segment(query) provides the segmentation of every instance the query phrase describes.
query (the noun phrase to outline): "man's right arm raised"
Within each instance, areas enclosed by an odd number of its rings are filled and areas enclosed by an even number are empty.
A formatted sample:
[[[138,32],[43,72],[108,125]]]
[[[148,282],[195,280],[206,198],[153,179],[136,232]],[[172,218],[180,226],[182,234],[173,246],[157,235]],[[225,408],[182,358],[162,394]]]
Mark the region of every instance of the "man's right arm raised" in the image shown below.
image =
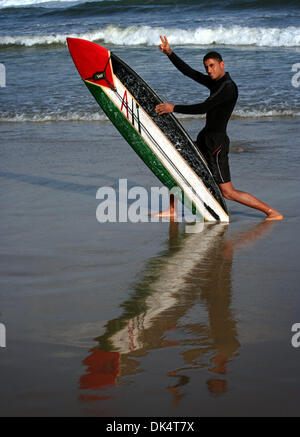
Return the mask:
[[[192,68],[176,55],[171,49],[166,36],[164,38],[160,36],[162,43],[159,47],[160,50],[169,57],[170,60],[173,64],[180,72],[194,80],[199,83],[209,88],[210,88],[212,81],[209,76],[202,73]]]

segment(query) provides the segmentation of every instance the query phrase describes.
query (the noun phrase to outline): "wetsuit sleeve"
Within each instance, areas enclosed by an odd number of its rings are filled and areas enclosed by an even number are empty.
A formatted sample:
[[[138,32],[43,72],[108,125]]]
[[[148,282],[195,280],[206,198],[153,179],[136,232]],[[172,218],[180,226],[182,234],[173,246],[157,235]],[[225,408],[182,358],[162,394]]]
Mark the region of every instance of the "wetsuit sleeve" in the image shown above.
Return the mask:
[[[192,68],[182,60],[173,52],[168,56],[170,60],[173,64],[180,72],[194,80],[199,83],[209,88],[211,87],[212,81],[210,77]]]
[[[222,104],[227,101],[233,99],[235,94],[233,85],[231,81],[225,81],[219,89],[203,102],[201,103],[190,105],[175,105],[174,112],[188,114],[202,114],[206,113],[215,107]]]

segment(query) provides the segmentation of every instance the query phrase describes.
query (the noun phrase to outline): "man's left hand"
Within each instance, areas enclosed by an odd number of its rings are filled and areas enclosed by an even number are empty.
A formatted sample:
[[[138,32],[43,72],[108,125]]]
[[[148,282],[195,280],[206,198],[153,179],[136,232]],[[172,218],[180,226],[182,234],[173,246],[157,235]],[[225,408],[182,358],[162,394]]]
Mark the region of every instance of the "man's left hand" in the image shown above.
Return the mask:
[[[165,113],[172,113],[174,110],[174,106],[176,105],[169,103],[161,103],[156,106],[155,110],[157,114],[161,115]]]

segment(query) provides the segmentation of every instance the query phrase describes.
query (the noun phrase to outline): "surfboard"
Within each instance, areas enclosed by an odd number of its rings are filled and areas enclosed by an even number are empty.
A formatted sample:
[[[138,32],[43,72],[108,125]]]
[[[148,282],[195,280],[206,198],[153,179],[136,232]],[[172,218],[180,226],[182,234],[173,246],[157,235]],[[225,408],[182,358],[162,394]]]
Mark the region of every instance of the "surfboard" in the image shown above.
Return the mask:
[[[173,114],[158,115],[155,111],[155,106],[163,101],[154,91],[138,74],[116,55],[102,46],[86,40],[75,38],[67,38],[68,47],[72,58],[79,73],[84,82],[104,112],[133,149],[164,185],[177,196],[179,200],[195,212],[203,217],[205,221],[215,221],[230,222],[225,201],[203,157],[196,147],[193,141]]]

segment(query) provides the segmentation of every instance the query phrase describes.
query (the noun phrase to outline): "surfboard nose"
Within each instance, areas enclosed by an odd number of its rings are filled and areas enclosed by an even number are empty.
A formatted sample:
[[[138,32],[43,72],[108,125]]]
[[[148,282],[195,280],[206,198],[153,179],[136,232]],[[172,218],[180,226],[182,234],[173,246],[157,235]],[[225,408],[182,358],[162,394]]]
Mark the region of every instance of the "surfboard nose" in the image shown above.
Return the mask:
[[[67,40],[69,51],[76,67],[82,79],[91,81],[106,87],[113,88],[114,85],[112,69],[110,61],[110,52],[105,48],[93,42],[78,38],[68,37]],[[103,74],[101,78],[101,73]]]
[[[73,52],[74,53],[76,57],[76,53],[80,46],[80,40],[79,38],[67,37],[66,39],[69,50],[72,56]]]

